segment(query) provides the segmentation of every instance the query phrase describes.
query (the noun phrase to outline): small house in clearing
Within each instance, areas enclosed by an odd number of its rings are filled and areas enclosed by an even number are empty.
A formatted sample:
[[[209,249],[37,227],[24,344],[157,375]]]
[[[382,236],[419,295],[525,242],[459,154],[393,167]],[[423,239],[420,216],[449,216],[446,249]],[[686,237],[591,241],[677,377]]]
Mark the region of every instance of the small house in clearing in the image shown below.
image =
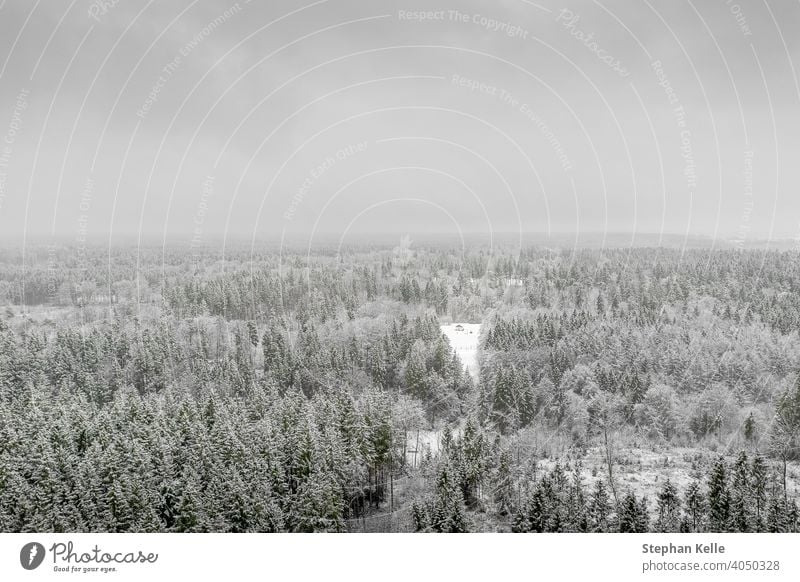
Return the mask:
[[[462,332],[464,331],[464,327],[460,324],[457,324],[454,329],[458,332]]]

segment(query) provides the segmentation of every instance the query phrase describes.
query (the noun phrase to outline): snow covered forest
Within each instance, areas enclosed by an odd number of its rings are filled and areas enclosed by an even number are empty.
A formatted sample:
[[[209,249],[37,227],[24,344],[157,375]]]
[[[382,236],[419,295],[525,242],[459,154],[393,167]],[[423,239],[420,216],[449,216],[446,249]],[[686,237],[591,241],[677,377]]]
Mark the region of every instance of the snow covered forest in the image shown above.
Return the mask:
[[[433,245],[416,248],[362,247],[289,251],[263,247],[196,252],[167,248],[33,248],[0,250],[0,531],[216,532],[495,531],[534,532],[796,532],[800,527],[800,253],[791,251],[630,249],[611,250],[453,249]]]

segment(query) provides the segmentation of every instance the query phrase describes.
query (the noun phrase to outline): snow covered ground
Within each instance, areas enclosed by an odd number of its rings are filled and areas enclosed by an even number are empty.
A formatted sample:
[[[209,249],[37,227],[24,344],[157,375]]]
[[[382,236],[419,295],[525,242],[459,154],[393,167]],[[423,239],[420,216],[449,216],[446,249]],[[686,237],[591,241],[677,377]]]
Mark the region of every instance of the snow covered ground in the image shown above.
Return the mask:
[[[463,363],[472,377],[477,380],[478,373],[477,350],[481,324],[453,323],[453,324],[441,326],[441,330],[447,337],[452,347]]]

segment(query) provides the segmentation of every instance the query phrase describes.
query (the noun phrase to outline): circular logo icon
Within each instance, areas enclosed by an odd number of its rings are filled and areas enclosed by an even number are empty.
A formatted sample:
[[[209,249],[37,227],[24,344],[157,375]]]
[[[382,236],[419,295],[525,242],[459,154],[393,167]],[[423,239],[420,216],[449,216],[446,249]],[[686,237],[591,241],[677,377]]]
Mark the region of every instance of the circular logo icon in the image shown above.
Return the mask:
[[[33,570],[39,567],[45,558],[45,549],[42,544],[35,542],[31,542],[24,545],[20,552],[20,562],[23,568],[27,570]]]

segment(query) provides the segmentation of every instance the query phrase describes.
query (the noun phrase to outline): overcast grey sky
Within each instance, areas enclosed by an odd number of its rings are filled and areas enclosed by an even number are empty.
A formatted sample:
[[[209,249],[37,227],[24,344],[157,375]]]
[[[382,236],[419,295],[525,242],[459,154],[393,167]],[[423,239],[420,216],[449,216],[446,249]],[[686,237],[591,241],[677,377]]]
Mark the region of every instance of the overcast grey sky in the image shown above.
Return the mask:
[[[800,236],[800,92],[796,68],[800,66],[800,3],[794,1],[572,0],[437,1],[133,1],[0,0],[0,233],[22,240],[23,234],[75,237],[169,236],[200,244],[220,237],[263,238],[287,233],[352,235],[375,232],[404,234],[513,231],[686,233],[745,239]]]

